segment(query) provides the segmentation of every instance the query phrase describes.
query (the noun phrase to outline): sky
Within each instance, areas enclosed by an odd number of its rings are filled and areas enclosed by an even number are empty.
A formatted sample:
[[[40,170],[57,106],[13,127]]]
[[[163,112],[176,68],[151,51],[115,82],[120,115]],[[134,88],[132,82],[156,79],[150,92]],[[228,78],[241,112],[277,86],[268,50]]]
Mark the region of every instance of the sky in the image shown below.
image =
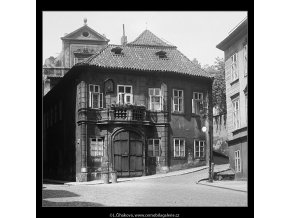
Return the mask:
[[[215,46],[228,36],[229,32],[239,24],[247,15],[247,11],[229,11],[225,12],[219,11],[215,12],[183,11],[158,11],[154,12],[146,11],[95,11],[61,12],[43,11],[43,64],[45,59],[51,56],[57,57],[62,49],[62,42],[60,38],[66,33],[70,33],[84,25],[84,18],[87,18],[87,25],[110,40],[109,44],[120,44],[123,30],[123,23],[125,26],[125,33],[127,37],[127,41],[130,42],[137,38],[146,28],[158,37],[167,41],[176,46],[179,51],[180,51],[191,60],[195,58],[203,65],[213,65],[216,57],[224,58],[224,53]]]

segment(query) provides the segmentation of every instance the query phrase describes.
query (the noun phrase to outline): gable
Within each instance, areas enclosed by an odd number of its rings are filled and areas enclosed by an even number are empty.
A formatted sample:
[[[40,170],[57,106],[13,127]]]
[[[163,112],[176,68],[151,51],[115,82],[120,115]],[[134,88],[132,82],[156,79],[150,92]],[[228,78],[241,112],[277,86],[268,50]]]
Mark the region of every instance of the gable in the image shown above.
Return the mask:
[[[104,41],[108,42],[109,40],[104,36],[98,33],[86,25],[84,25],[84,26],[61,38],[63,40],[73,40],[71,39],[77,40],[81,40],[100,41]]]

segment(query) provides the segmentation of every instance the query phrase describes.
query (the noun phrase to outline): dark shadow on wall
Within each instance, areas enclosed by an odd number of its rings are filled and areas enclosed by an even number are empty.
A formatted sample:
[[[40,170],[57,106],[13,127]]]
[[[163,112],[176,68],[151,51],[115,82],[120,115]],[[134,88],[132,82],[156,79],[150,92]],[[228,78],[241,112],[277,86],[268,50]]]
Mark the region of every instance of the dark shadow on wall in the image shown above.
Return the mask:
[[[98,203],[88,202],[77,201],[65,202],[50,202],[52,201],[43,200],[42,205],[44,207],[102,207],[106,206]]]

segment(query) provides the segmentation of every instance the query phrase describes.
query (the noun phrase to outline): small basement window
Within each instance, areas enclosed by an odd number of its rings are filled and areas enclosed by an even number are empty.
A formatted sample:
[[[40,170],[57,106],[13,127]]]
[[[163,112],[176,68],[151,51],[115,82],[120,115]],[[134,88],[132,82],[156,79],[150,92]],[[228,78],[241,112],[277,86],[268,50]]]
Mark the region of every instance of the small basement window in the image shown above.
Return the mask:
[[[160,59],[168,59],[167,54],[166,56],[167,53],[166,52],[161,50],[161,51],[154,53],[158,56],[159,56]]]
[[[112,52],[116,55],[121,55],[125,54],[121,51],[124,50],[120,47],[114,47],[116,48],[112,48],[111,51]]]

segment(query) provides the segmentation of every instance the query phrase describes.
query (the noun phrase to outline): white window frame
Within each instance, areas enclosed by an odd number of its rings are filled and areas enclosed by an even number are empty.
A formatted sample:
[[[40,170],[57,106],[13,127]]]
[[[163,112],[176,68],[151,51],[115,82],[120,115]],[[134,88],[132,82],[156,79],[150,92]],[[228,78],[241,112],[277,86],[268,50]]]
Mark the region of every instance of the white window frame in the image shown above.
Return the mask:
[[[231,78],[232,82],[238,79],[239,78],[238,67],[238,54],[236,51],[231,57]]]
[[[152,138],[148,139],[148,141],[148,156],[152,157],[160,157],[161,155],[161,143],[160,145],[161,140],[157,138]],[[158,146],[159,151],[158,152],[158,156],[156,153],[156,148],[154,147]],[[152,156],[150,154],[149,156],[149,151],[152,151]],[[149,149],[151,146],[152,150],[150,149]],[[158,141],[158,144],[155,143]]]
[[[93,157],[103,157],[104,155],[104,138],[90,138],[90,156]],[[95,141],[95,146],[94,148],[96,149],[93,149],[92,144],[93,146],[94,139]]]
[[[234,130],[239,129],[241,126],[240,111],[240,100],[241,99],[237,98],[233,100],[232,99],[233,113],[232,111],[233,119],[232,117],[233,121],[233,126]]]
[[[247,76],[248,64],[248,55],[247,44],[245,44],[243,48],[243,53],[244,67],[244,76]]]
[[[203,140],[198,140],[194,139],[194,158],[204,158],[205,156],[205,141]],[[197,151],[196,146],[198,143],[198,149]],[[203,154],[201,157],[201,150]],[[197,154],[198,152],[198,156]]]
[[[174,152],[174,157],[185,157],[185,139],[179,138],[173,138]],[[181,145],[180,145],[181,143],[179,142],[183,141],[184,152],[182,156],[181,155]],[[178,153],[176,156],[176,150],[177,144],[176,146],[176,141],[179,141],[178,146]]]
[[[119,104],[123,103],[124,104],[133,104],[133,89],[132,85],[117,85],[117,103]],[[119,87],[123,87],[124,88],[124,92],[119,92]],[[126,88],[128,88],[129,86],[131,91],[130,93],[126,93]],[[127,97],[130,97],[130,101],[127,101]],[[121,102],[120,99],[123,98],[123,99]]]
[[[177,89],[173,89],[172,108],[173,106],[172,111],[173,112],[180,112],[178,113],[184,112],[184,90]],[[178,94],[176,97],[174,94],[174,93],[176,90]],[[177,99],[177,104],[174,103],[174,99]],[[175,110],[175,106],[177,106],[177,110]],[[182,96],[178,96],[180,95],[181,92],[182,94]],[[180,102],[179,100],[181,100],[181,104]]]
[[[103,108],[103,93],[100,92],[100,86],[98,85],[89,84],[89,107],[94,109],[98,109]],[[98,96],[98,100],[97,107],[94,107],[94,95],[97,95]],[[97,92],[96,90],[97,87]]]
[[[237,172],[241,172],[241,155],[240,157],[241,153],[240,150],[236,150],[235,153],[235,171]]]
[[[149,101],[149,110],[154,111],[161,111],[163,107],[163,97],[161,93],[161,88],[150,88],[148,89]],[[158,98],[159,96],[160,100],[159,108],[154,110],[153,107],[153,103],[152,101],[153,97]],[[159,90],[159,95],[156,94],[156,91]],[[150,93],[152,92],[153,94],[151,95]]]
[[[193,92],[192,105],[192,113],[196,114],[200,114],[201,107],[203,110],[203,102],[204,104],[203,93],[201,92]],[[199,109],[198,111],[198,104],[200,108]],[[197,99],[196,97],[197,94]]]

